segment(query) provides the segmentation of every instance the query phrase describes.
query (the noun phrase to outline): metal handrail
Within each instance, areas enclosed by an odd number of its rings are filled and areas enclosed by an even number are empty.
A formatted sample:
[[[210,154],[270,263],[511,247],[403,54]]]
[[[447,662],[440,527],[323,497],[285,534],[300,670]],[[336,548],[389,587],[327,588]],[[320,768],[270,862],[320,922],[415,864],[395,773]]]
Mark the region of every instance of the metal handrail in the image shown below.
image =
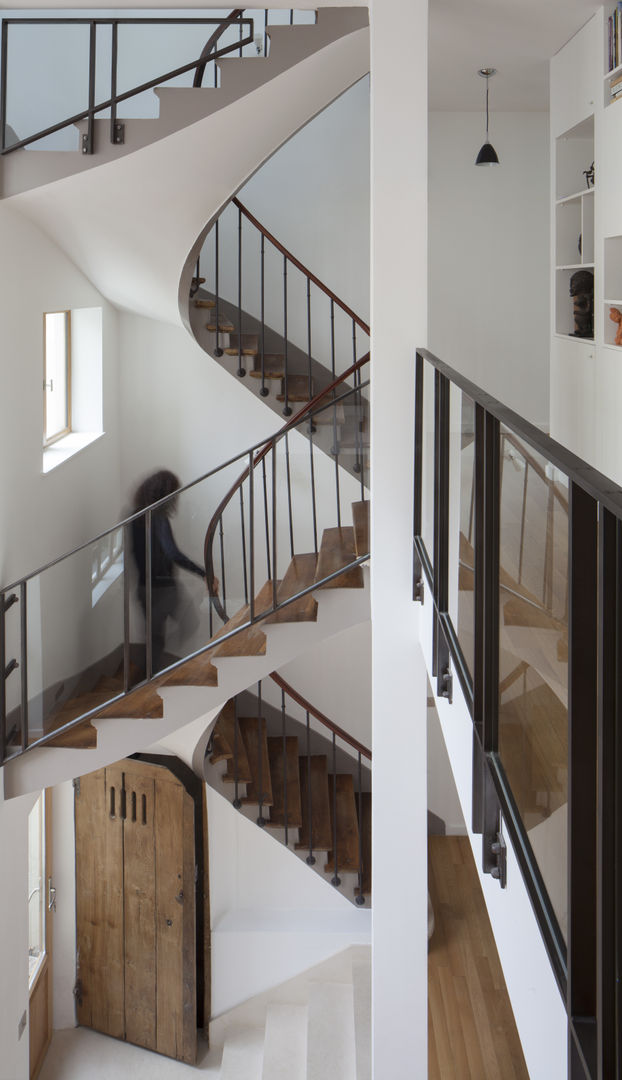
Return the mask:
[[[204,72],[206,63],[237,51],[254,42],[254,22],[252,18],[245,18],[234,14],[245,9],[235,9],[226,19],[202,18],[169,19],[165,18],[134,19],[130,18],[93,18],[40,18],[36,19],[14,18],[2,19],[2,79],[0,89],[0,156],[29,145],[86,119],[90,122],[83,149],[84,153],[93,153],[93,123],[96,114],[109,108],[112,110],[112,128],[114,129],[117,104],[193,70]],[[7,91],[8,27],[16,24],[39,25],[85,25],[90,27],[89,82],[89,104],[88,108],[62,121],[14,143],[10,147],[5,146]],[[116,34],[119,25],[216,25],[217,29],[210,37],[199,58],[120,94],[116,94],[117,61]],[[111,97],[96,105],[94,101],[96,32],[99,25],[107,25],[113,28],[112,68],[111,73]],[[249,34],[233,44],[219,49],[213,48],[226,30],[235,25],[250,27]],[[213,50],[207,57],[205,52],[211,46]],[[112,142],[116,141],[112,131]]]
[[[270,677],[283,691],[331,732],[339,737],[368,760],[372,761],[372,752],[366,747],[333,721],[328,718],[309,702],[276,672],[271,672]]]
[[[589,495],[601,503],[616,516],[622,518],[622,487],[614,482],[557,441],[542,432],[539,428],[483,390],[463,375],[424,348],[417,348],[417,353],[425,360],[495,418],[511,429],[553,465],[567,475],[571,481],[575,482]]]
[[[294,266],[310,281],[316,286],[368,335],[370,334],[370,326],[348,306],[341,299],[298,259],[278,240],[259,221],[240,201],[236,196],[231,201],[260,233]]]

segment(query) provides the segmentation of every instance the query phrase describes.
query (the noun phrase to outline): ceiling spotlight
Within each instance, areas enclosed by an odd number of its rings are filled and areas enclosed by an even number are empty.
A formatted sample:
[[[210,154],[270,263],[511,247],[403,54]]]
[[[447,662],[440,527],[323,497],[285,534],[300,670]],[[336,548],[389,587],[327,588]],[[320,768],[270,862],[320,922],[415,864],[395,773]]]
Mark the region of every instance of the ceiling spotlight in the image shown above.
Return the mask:
[[[499,165],[499,160],[497,154],[489,140],[489,81],[496,73],[496,69],[488,67],[479,69],[478,74],[482,77],[486,79],[486,139],[479,152],[476,159],[475,164],[479,166],[484,166]]]

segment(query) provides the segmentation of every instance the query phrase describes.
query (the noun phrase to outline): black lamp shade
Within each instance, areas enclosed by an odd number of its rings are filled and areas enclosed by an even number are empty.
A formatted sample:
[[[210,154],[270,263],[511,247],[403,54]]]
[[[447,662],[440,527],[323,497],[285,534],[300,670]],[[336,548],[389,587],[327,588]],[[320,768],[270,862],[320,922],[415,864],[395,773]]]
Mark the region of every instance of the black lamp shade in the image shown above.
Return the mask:
[[[499,164],[499,160],[496,152],[493,146],[489,142],[485,142],[481,148],[477,156],[475,164],[479,166],[490,166]]]

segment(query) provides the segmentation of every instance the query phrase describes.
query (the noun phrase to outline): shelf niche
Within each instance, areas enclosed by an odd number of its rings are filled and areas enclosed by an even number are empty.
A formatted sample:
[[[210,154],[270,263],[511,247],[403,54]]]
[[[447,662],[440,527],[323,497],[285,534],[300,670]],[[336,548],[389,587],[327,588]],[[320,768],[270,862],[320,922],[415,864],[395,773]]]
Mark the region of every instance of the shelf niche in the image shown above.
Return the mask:
[[[584,173],[589,170],[594,160],[594,117],[592,115],[556,139],[556,199],[561,200],[587,191],[587,183]]]
[[[609,316],[610,307],[617,307],[622,313],[622,236],[604,237],[604,295],[605,299],[604,312],[604,344],[615,346],[615,339],[619,324],[614,323]]]

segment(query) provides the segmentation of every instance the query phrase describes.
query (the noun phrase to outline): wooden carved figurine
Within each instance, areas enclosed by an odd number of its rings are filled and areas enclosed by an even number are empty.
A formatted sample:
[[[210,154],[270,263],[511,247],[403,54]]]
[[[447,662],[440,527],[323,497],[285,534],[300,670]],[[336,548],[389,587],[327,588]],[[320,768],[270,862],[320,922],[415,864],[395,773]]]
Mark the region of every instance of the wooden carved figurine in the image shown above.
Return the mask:
[[[610,307],[609,312],[609,318],[614,322],[618,324],[615,339],[615,345],[622,346],[622,313],[617,307]]]
[[[593,306],[594,284],[593,274],[586,270],[578,270],[570,277],[570,295],[573,299],[574,328],[573,336],[588,338],[593,338]]]

